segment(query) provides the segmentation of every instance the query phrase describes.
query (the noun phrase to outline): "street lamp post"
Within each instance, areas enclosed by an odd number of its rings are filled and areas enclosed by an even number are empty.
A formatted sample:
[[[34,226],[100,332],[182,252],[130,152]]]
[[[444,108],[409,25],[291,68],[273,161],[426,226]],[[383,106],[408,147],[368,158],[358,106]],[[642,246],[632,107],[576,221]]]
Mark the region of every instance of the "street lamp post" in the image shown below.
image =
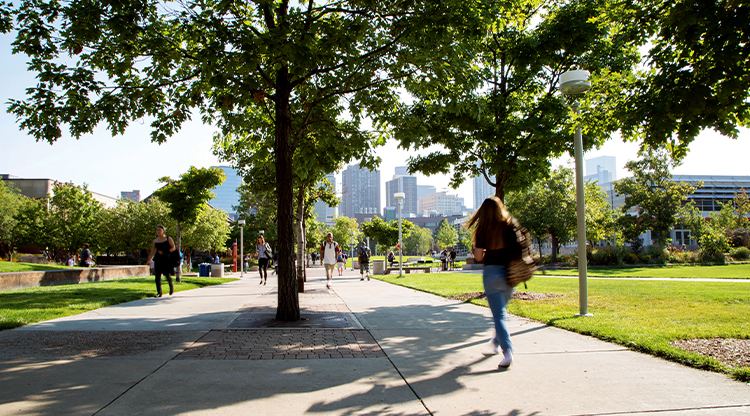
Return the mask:
[[[244,269],[244,227],[245,223],[246,223],[244,219],[241,219],[237,221],[240,226],[241,231],[240,236],[240,254],[241,268],[240,266],[241,274],[241,278],[243,277]]]
[[[575,316],[593,316],[588,312],[587,299],[588,295],[587,290],[586,226],[585,221],[585,207],[583,173],[583,163],[582,134],[580,124],[578,124],[575,131],[574,144],[576,179],[577,213],[578,255],[579,283],[579,313]],[[589,72],[584,70],[571,70],[560,75],[560,89],[564,95],[574,95],[584,93],[590,89]],[[577,113],[579,112],[579,105],[576,100],[571,106],[573,110]]]
[[[399,229],[398,236],[399,263],[399,275],[401,276],[403,275],[402,248],[402,204],[405,197],[405,193],[401,192],[394,193],[394,198],[396,199],[398,206]]]
[[[350,246],[351,262],[352,266],[351,271],[354,271],[354,245],[355,247],[354,240],[354,231],[350,232]]]

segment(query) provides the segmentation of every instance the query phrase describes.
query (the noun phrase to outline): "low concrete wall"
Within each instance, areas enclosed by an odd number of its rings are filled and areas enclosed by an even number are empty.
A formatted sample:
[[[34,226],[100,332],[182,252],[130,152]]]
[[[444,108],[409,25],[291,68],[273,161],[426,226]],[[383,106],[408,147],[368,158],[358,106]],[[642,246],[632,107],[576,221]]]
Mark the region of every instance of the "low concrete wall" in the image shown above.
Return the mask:
[[[144,277],[150,275],[150,271],[147,265],[139,266],[116,266],[97,268],[88,268],[57,270],[0,273],[0,291],[31,287],[81,283],[120,279],[130,277]]]

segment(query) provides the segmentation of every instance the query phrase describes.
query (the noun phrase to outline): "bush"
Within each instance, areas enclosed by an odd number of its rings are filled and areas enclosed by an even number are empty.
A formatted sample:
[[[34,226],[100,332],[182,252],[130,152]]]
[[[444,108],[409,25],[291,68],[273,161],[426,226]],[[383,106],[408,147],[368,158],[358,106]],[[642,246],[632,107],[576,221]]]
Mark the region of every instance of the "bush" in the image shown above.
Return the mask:
[[[701,251],[701,261],[705,263],[713,263],[719,265],[726,264],[726,257],[724,253],[720,252],[716,252],[714,253],[705,251]]]
[[[591,250],[588,254],[588,260],[589,264],[594,265],[611,265],[615,264],[614,260],[612,259],[611,252],[605,248]]]
[[[750,256],[750,250],[746,247],[742,246],[735,249],[731,252],[731,257],[736,260],[747,260]]]
[[[647,254],[642,253],[638,255],[638,258],[641,263],[647,264],[651,263],[652,259],[652,257],[651,256]]]
[[[729,232],[729,236],[730,244],[734,247],[750,247],[750,229],[740,228],[739,229],[735,229]]]
[[[709,256],[713,256],[720,253],[723,254],[729,250],[729,238],[724,234],[723,230],[709,227],[707,231],[701,235],[699,242],[701,246],[701,251],[706,253]]]
[[[625,263],[630,264],[635,264],[639,262],[640,261],[638,255],[637,255],[634,253],[629,253],[624,259]]]

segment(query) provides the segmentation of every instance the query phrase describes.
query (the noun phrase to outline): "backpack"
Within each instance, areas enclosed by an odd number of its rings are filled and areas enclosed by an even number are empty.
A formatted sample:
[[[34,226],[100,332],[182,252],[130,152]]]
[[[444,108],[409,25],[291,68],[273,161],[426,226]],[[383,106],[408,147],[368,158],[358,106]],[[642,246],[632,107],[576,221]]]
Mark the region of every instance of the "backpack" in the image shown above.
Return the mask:
[[[359,261],[363,263],[365,263],[369,262],[369,258],[370,256],[369,252],[369,248],[365,247],[364,248],[360,247],[359,250]]]
[[[512,233],[515,237],[515,241],[507,247],[512,250],[511,260],[507,267],[506,277],[508,285],[514,287],[523,282],[526,288],[525,282],[531,279],[536,269],[536,265],[531,253],[532,240],[530,234],[527,229],[523,228],[515,218],[512,218],[510,224]]]

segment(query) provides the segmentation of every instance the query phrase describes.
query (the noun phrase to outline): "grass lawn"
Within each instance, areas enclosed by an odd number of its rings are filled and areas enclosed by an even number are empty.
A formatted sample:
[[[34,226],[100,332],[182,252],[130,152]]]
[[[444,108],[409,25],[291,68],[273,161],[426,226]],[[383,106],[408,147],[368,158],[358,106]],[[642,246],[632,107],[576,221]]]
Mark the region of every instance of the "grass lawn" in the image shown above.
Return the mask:
[[[720,337],[746,339],[750,338],[750,283],[712,282],[621,280],[589,280],[588,285],[589,311],[594,317],[579,318],[574,316],[578,311],[578,280],[536,276],[528,284],[528,290],[520,286],[516,290],[559,295],[563,297],[532,301],[513,300],[507,307],[511,313],[533,319],[557,327],[592,336],[637,350],[695,367],[730,374],[738,380],[750,381],[750,367],[732,368],[716,360],[682,350],[669,344],[673,340]],[[375,276],[380,280],[443,296],[483,291],[481,274],[441,274],[415,274],[400,276]],[[472,303],[487,306],[487,301],[475,298]]]
[[[628,267],[609,267],[605,268],[589,267],[587,273],[590,276],[601,277],[640,277],[663,278],[705,278],[738,279],[750,279],[750,264],[728,264],[730,265],[692,266],[682,265],[676,266]],[[573,276],[578,276],[578,269],[567,269],[565,270],[553,270],[537,272],[544,275]]]
[[[152,277],[130,278],[90,283],[37,287],[0,292],[0,330],[18,327],[37,322],[73,315],[108,306],[154,296],[155,292],[154,278]],[[229,282],[237,279],[188,277],[182,276],[182,283],[175,282],[174,287],[176,292]],[[163,293],[169,293],[168,283],[162,278]]]
[[[26,263],[16,262],[0,261],[0,273],[11,272],[41,271],[48,270],[71,269],[71,267],[61,265],[53,264],[42,264]]]

